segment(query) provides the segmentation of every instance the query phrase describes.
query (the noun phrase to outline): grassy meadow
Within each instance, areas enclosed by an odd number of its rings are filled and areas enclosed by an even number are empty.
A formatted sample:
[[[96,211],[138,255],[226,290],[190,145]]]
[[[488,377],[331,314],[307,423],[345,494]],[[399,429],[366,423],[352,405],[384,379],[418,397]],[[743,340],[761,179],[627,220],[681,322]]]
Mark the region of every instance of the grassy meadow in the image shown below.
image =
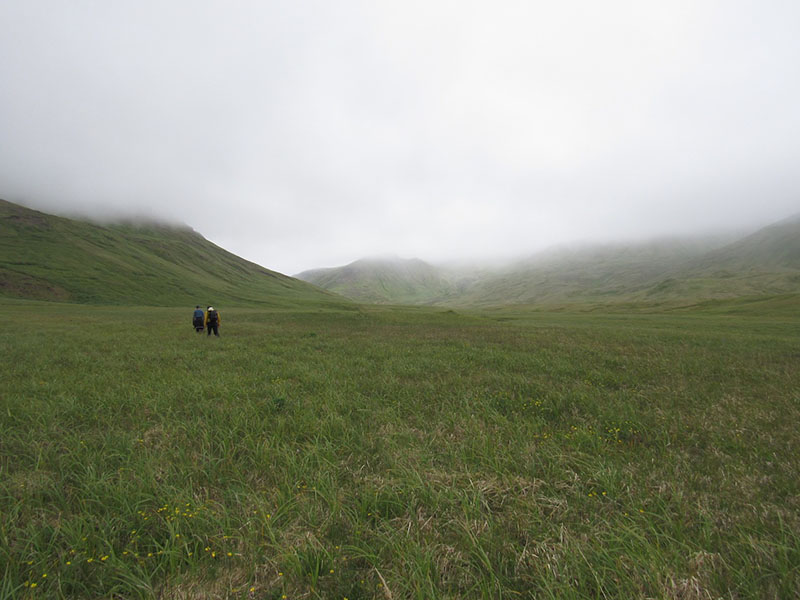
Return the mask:
[[[4,300],[0,395],[0,598],[256,598],[260,599],[601,598],[792,598],[800,595],[800,304],[783,299],[773,303],[731,303],[673,312],[496,311],[470,314],[430,308],[351,308],[305,311],[220,307],[221,338],[195,335],[190,325],[191,309],[85,306]]]

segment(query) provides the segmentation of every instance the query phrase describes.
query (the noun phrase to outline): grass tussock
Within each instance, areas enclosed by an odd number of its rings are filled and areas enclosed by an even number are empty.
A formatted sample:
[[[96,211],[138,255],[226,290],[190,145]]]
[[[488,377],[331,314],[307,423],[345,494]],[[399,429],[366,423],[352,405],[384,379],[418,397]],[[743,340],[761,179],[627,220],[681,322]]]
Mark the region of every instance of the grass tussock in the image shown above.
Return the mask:
[[[225,311],[221,339],[193,334],[187,310],[86,307],[16,302],[4,304],[3,383],[0,399],[0,597],[13,598],[667,598],[672,599],[790,597],[800,595],[800,464],[796,426],[800,411],[800,322],[787,315],[539,313],[459,314],[424,309],[297,312],[238,309]]]

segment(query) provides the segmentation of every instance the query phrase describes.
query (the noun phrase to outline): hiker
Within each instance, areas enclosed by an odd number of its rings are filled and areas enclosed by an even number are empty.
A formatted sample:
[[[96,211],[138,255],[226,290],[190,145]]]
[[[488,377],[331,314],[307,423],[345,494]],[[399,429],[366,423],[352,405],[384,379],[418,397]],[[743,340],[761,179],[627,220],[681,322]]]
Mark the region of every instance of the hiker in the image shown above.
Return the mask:
[[[198,304],[194,310],[193,317],[193,326],[198,334],[202,332],[205,327],[205,323],[204,312]]]
[[[207,306],[207,311],[205,317],[205,324],[207,328],[207,335],[210,336],[213,328],[215,336],[219,337],[218,327],[221,322],[220,316],[217,310],[211,306]]]

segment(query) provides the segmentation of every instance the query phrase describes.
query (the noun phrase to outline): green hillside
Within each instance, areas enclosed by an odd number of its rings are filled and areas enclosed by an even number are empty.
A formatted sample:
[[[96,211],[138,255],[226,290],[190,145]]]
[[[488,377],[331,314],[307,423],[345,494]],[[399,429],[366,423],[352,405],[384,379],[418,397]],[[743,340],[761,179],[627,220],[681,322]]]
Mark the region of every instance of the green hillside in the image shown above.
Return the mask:
[[[463,271],[439,269],[421,261],[379,260],[361,260],[344,267],[304,272],[298,277],[357,301],[384,304],[431,304],[464,307],[485,307],[509,305],[635,303],[689,305],[708,300],[791,294],[800,293],[800,216],[795,216],[738,239],[730,235],[667,239],[640,243],[622,243],[554,249],[540,253],[502,269]]]
[[[515,304],[581,302],[613,302],[629,300],[645,294],[651,287],[691,259],[700,256],[724,243],[727,238],[692,238],[663,240],[645,243],[609,244],[546,251],[482,278],[460,296],[450,300],[452,304],[484,306]]]
[[[691,304],[707,300],[800,293],[800,217],[793,217],[767,227],[741,239],[707,238],[663,241],[643,244],[598,246],[571,251],[544,253],[502,272],[483,278],[451,303],[462,306],[494,306],[506,304],[628,302]]]
[[[648,289],[643,297],[665,299],[686,298],[721,299],[747,296],[791,294],[800,292],[800,215],[796,215],[760,230],[728,245],[689,260]]]
[[[306,271],[295,276],[300,279],[359,302],[379,304],[429,304],[452,295],[455,289],[444,275],[434,267],[418,259],[405,260],[397,258],[374,258],[359,260],[343,267]]]
[[[742,239],[701,257],[693,262],[692,267],[696,271],[712,272],[716,269],[725,268],[735,271],[771,271],[775,272],[800,270],[800,214],[798,214],[766,227]]]
[[[178,306],[208,303],[284,307],[345,305],[347,301],[303,282],[269,270],[234,255],[213,244],[189,228],[156,224],[122,224],[103,226],[50,215],[0,200],[0,295],[8,297],[97,304],[146,305]]]

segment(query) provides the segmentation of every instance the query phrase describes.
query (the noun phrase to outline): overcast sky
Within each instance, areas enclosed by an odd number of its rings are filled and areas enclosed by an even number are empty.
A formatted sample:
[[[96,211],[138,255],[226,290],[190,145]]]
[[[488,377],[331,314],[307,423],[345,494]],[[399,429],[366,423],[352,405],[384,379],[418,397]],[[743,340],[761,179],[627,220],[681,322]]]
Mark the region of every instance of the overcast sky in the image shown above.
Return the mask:
[[[431,260],[519,255],[557,242],[635,238],[762,225],[800,211],[800,3],[796,0],[559,0],[245,1],[159,0],[0,0],[0,198],[57,213],[145,215],[184,222],[221,246],[272,269],[291,274],[308,268],[340,265],[366,255],[388,253]]]

